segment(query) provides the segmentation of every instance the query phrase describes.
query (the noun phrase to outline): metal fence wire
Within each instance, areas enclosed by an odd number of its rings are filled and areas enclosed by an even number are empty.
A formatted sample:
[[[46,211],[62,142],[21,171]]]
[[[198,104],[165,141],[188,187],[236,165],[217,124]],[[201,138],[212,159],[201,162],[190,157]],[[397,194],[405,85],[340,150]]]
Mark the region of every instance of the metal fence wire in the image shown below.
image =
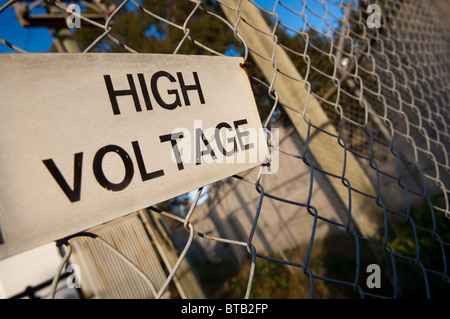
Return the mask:
[[[139,220],[146,224],[146,218],[163,219],[158,225],[159,234],[150,234],[152,246],[158,253],[160,265],[143,265],[133,251],[110,233],[94,230],[72,236],[57,243],[66,248],[64,257],[49,296],[54,296],[60,275],[71,255],[93,240],[112,252],[136,274],[140,287],[127,287],[124,281],[115,283],[123,294],[102,295],[90,292],[98,298],[127,298],[126,289],[145,291],[140,296],[151,298],[170,297],[169,286],[181,287],[180,266],[184,260],[203,261],[209,270],[197,268],[199,279],[210,297],[208,287],[230,286],[239,283],[237,290],[244,298],[261,297],[275,298],[283,295],[266,295],[262,290],[298,290],[300,297],[323,298],[354,298],[449,297],[448,259],[450,238],[449,177],[450,3],[442,0],[303,0],[293,1],[233,0],[201,1],[173,0],[77,1],[79,12],[67,9],[70,3],[52,0],[19,1],[10,0],[0,8],[0,20],[11,10],[25,27],[47,26],[53,37],[52,52],[103,52],[231,55],[244,57],[263,126],[268,129],[282,127],[279,144],[270,144],[272,153],[279,152],[279,173],[263,175],[256,170],[215,183],[198,190],[186,209],[174,203],[176,199],[139,212]],[[219,270],[219,249],[242,252],[230,277],[210,273]],[[13,37],[0,39],[4,46],[25,54],[30,43],[40,40],[31,37],[25,46]],[[181,248],[175,259],[165,258],[160,242]],[[75,20],[80,18],[80,28],[67,29],[66,18],[70,15]],[[373,264],[381,269],[381,289],[374,279]],[[180,235],[176,241],[164,236],[164,227]],[[180,298],[189,296],[187,287],[178,288]],[[335,237],[321,236],[321,227],[326,227]],[[293,244],[283,243],[288,231],[295,239]],[[96,250],[92,258],[107,258],[104,251]],[[94,278],[83,276],[84,282],[100,280],[101,273]],[[87,266],[90,262],[80,257],[76,263]],[[197,257],[214,252],[216,257]],[[245,281],[238,281],[244,271]]]

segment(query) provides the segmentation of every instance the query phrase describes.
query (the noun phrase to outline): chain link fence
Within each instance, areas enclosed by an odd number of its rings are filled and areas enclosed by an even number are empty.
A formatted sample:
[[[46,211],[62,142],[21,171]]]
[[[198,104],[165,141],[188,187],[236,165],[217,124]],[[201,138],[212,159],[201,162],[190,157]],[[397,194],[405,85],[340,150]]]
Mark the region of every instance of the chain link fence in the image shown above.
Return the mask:
[[[66,247],[65,255],[52,285],[50,296],[54,296],[60,275],[73,253],[91,240],[111,251],[137,276],[138,285],[128,289],[124,282],[115,283],[122,294],[100,294],[91,289],[92,296],[107,298],[143,297],[152,298],[190,296],[180,277],[180,268],[192,253],[205,254],[205,247],[232,247],[244,253],[244,260],[218,285],[211,273],[221,267],[208,261],[195,269],[207,296],[288,297],[293,295],[263,294],[261,290],[299,290],[299,297],[324,298],[351,298],[448,297],[449,287],[448,263],[449,245],[449,107],[450,5],[448,1],[394,0],[340,0],[258,1],[254,0],[190,1],[80,1],[70,8],[70,3],[51,0],[22,1],[10,0],[0,7],[0,20],[12,12],[25,27],[47,27],[53,39],[50,52],[102,52],[197,54],[243,56],[245,61],[263,126],[268,129],[284,127],[282,139],[295,135],[297,147],[284,147],[283,142],[271,144],[272,152],[280,154],[280,168],[288,171],[302,168],[304,173],[298,179],[305,187],[290,186],[282,191],[273,187],[277,174],[261,175],[259,170],[233,177],[199,189],[191,199],[175,199],[140,212],[138,219],[143,223],[152,223],[158,234],[149,234],[153,248],[157,253],[160,265],[145,265],[131,249],[120,245],[113,235],[97,229],[69,237],[58,242],[59,246]],[[250,222],[244,223],[231,218],[216,218],[209,233],[201,222],[225,205],[232,188],[245,192],[238,185],[244,185],[254,204],[237,202],[237,206],[250,208]],[[289,246],[277,241],[284,233],[275,233],[272,240],[275,250],[265,249],[260,241],[275,211],[272,205],[281,205],[277,222],[287,223],[301,215],[305,220],[301,229],[289,228],[290,232],[302,232],[302,239]],[[38,37],[29,39],[25,46],[3,29],[0,41],[5,47],[24,54]],[[237,295],[215,295],[210,293],[232,285],[238,282]],[[317,236],[322,224],[339,233],[338,237]],[[168,257],[164,246],[179,247],[179,255]],[[178,236],[178,246],[168,233],[177,233],[181,229],[185,237]],[[381,269],[381,285],[374,278],[376,265]],[[92,259],[108,258],[96,249]],[[76,264],[87,265],[89,261],[78,256]],[[322,207],[321,201],[334,200],[332,206]],[[294,214],[286,216],[289,206],[297,209]],[[90,282],[105,275],[100,271]],[[234,232],[219,230],[233,226]],[[328,217],[331,209],[336,217]]]

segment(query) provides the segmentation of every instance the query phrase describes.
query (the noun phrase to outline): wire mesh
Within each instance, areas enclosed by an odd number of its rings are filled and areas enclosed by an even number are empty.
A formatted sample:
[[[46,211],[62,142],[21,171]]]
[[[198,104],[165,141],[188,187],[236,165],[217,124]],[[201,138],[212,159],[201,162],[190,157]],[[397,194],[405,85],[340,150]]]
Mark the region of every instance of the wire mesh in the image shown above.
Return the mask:
[[[24,24],[36,25],[38,18],[32,19],[32,10],[39,8],[81,20],[81,27],[70,33],[76,41],[69,41],[60,34],[65,30],[60,26],[48,27],[54,39],[52,50],[63,52],[107,52],[239,55],[252,65],[248,70],[262,122],[266,128],[286,125],[302,132],[302,146],[297,153],[272,144],[272,149],[296,161],[297,165],[306,167],[308,186],[305,198],[291,188],[285,197],[267,191],[266,176],[232,176],[233,181],[250,185],[257,199],[250,228],[244,230],[246,238],[212,236],[198,229],[195,218],[200,195],[206,192],[210,200],[217,200],[216,190],[226,187],[221,181],[205,190],[199,189],[187,212],[179,214],[154,207],[150,209],[183,226],[188,236],[176,263],[154,296],[159,297],[164,293],[193,244],[200,241],[214,241],[241,248],[248,255],[247,282],[243,297],[251,299],[253,290],[261,281],[258,276],[266,262],[285,266],[297,276],[305,276],[310,298],[316,297],[321,283],[349,288],[353,297],[397,298],[406,295],[411,286],[422,297],[444,296],[449,290],[448,262],[449,244],[449,121],[450,57],[449,18],[445,13],[446,3],[411,0],[369,0],[233,1],[168,1],[134,0],[103,2],[79,1],[80,13],[67,10],[68,3],[53,0],[25,2],[11,0],[0,8],[0,19],[14,9]],[[284,252],[279,255],[261,253],[254,241],[262,216],[272,214],[268,201],[276,201],[301,208],[300,213],[310,218],[309,238],[306,242],[301,261]],[[316,231],[321,223],[340,230],[345,234],[341,249],[347,252],[337,258],[352,255],[352,262],[346,265],[351,276],[338,273],[331,275],[316,270]],[[318,186],[312,181],[320,176],[324,177],[333,188],[340,187],[345,199],[340,220],[327,218],[312,197]],[[367,287],[363,259],[368,249],[382,268],[390,289],[377,291]],[[15,38],[1,35],[0,43],[18,52],[27,53]],[[299,86],[304,91],[302,99],[290,98]],[[341,158],[331,158],[328,149],[339,149]],[[362,171],[370,181],[370,188],[360,181]],[[372,3],[380,8],[379,15],[367,9]],[[315,102],[327,116],[318,117]],[[380,28],[368,26],[379,18]],[[416,273],[414,277],[402,277],[406,272]],[[358,219],[360,215],[370,221],[365,223]],[[264,42],[270,43],[263,48],[257,45]],[[70,238],[63,242],[70,246]]]

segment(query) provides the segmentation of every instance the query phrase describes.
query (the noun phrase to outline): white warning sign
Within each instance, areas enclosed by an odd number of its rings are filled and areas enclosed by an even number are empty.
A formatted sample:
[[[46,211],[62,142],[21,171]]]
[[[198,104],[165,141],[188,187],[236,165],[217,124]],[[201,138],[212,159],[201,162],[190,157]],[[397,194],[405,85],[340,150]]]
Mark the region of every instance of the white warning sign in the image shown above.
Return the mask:
[[[0,57],[0,226],[1,235],[0,259],[72,234],[182,194],[259,165],[267,154],[267,144],[247,75],[241,64],[243,58],[150,54],[5,54]]]

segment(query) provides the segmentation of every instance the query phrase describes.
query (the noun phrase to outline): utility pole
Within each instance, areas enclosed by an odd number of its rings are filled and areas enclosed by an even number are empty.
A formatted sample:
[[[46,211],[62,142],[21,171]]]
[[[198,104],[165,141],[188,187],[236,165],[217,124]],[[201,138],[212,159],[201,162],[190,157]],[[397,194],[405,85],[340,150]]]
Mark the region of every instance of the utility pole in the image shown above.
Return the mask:
[[[18,22],[24,27],[47,27],[49,30],[53,38],[55,47],[58,52],[76,53],[81,51],[73,36],[73,33],[68,26],[67,19],[72,12],[67,10],[63,11],[63,7],[65,6],[61,0],[55,0],[50,2],[45,2],[44,6],[47,12],[43,14],[31,14],[30,11],[42,3],[39,1],[34,1],[29,4],[28,1],[24,4],[16,3],[13,4],[16,14]],[[83,13],[83,16],[91,20],[99,23],[103,23],[106,21],[108,12],[106,5],[94,0],[78,1],[97,11],[92,13]],[[92,27],[92,25],[81,20],[80,21],[80,27]]]

